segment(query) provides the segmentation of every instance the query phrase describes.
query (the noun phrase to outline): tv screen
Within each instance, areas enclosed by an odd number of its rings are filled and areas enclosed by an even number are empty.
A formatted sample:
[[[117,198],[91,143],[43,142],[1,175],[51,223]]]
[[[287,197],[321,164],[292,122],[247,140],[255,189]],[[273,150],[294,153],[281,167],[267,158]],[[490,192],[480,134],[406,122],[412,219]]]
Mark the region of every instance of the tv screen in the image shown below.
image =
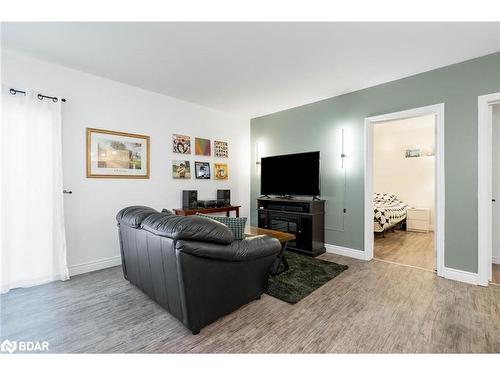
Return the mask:
[[[266,195],[297,195],[316,196],[320,195],[320,151],[313,152],[266,157],[261,159],[261,194]]]

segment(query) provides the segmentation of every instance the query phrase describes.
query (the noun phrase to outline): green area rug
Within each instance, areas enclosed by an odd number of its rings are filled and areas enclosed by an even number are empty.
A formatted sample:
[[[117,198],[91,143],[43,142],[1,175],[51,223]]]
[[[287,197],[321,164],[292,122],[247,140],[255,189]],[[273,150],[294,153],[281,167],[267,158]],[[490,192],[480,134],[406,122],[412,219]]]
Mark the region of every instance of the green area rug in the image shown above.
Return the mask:
[[[313,258],[308,256],[286,251],[285,255],[290,267],[288,271],[282,273],[276,276],[270,276],[267,294],[284,301],[292,304],[296,303],[347,269],[348,266]]]

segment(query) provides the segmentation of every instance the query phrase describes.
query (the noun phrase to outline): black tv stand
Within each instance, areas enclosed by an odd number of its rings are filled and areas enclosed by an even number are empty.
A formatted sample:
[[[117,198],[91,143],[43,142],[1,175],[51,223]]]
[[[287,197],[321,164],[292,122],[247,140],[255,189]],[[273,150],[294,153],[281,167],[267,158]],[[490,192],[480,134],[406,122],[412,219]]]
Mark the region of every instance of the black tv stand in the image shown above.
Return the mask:
[[[275,197],[274,199],[292,200],[294,199],[294,196],[285,194],[286,195],[280,195]],[[269,195],[265,194],[259,196],[258,200],[259,199],[265,198],[269,199],[273,199]],[[321,199],[317,196],[313,196],[312,199],[312,201],[320,201]]]
[[[288,242],[287,249],[292,251],[297,252],[311,256],[316,256],[325,252],[324,240],[325,234],[324,230],[325,216],[325,201],[317,198],[312,200],[273,198],[257,198],[258,222],[258,227],[268,229],[291,233],[296,236],[296,240]]]
[[[279,199],[284,199],[291,200],[295,198],[291,195],[288,195],[284,194],[286,195],[281,195],[276,198]]]

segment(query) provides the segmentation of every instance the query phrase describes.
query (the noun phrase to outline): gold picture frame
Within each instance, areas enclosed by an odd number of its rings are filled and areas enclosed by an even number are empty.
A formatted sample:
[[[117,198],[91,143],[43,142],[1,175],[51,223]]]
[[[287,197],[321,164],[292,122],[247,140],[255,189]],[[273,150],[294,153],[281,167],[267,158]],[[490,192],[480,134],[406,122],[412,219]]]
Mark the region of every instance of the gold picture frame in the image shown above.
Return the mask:
[[[121,132],[92,128],[86,128],[86,178],[93,178],[141,179],[150,179],[150,137],[145,135]],[[108,156],[110,153],[115,156]]]
[[[214,179],[217,180],[226,180],[229,178],[228,171],[228,164],[224,163],[214,163]]]

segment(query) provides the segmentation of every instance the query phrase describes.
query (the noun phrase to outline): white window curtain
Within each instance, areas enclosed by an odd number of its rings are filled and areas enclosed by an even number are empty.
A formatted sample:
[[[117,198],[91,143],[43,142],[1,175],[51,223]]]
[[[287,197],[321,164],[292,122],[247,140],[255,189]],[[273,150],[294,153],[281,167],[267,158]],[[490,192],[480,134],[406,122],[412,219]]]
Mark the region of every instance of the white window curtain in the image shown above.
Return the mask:
[[[56,280],[65,280],[69,278],[66,260],[66,247],[63,208],[63,200],[61,118],[61,101],[54,102],[49,99],[40,100],[37,96],[37,92],[26,90],[26,95],[19,93],[12,95],[8,87],[2,86],[1,143],[1,183],[0,202],[1,208],[0,237],[1,245],[0,268],[1,294],[13,288],[34,286]]]

